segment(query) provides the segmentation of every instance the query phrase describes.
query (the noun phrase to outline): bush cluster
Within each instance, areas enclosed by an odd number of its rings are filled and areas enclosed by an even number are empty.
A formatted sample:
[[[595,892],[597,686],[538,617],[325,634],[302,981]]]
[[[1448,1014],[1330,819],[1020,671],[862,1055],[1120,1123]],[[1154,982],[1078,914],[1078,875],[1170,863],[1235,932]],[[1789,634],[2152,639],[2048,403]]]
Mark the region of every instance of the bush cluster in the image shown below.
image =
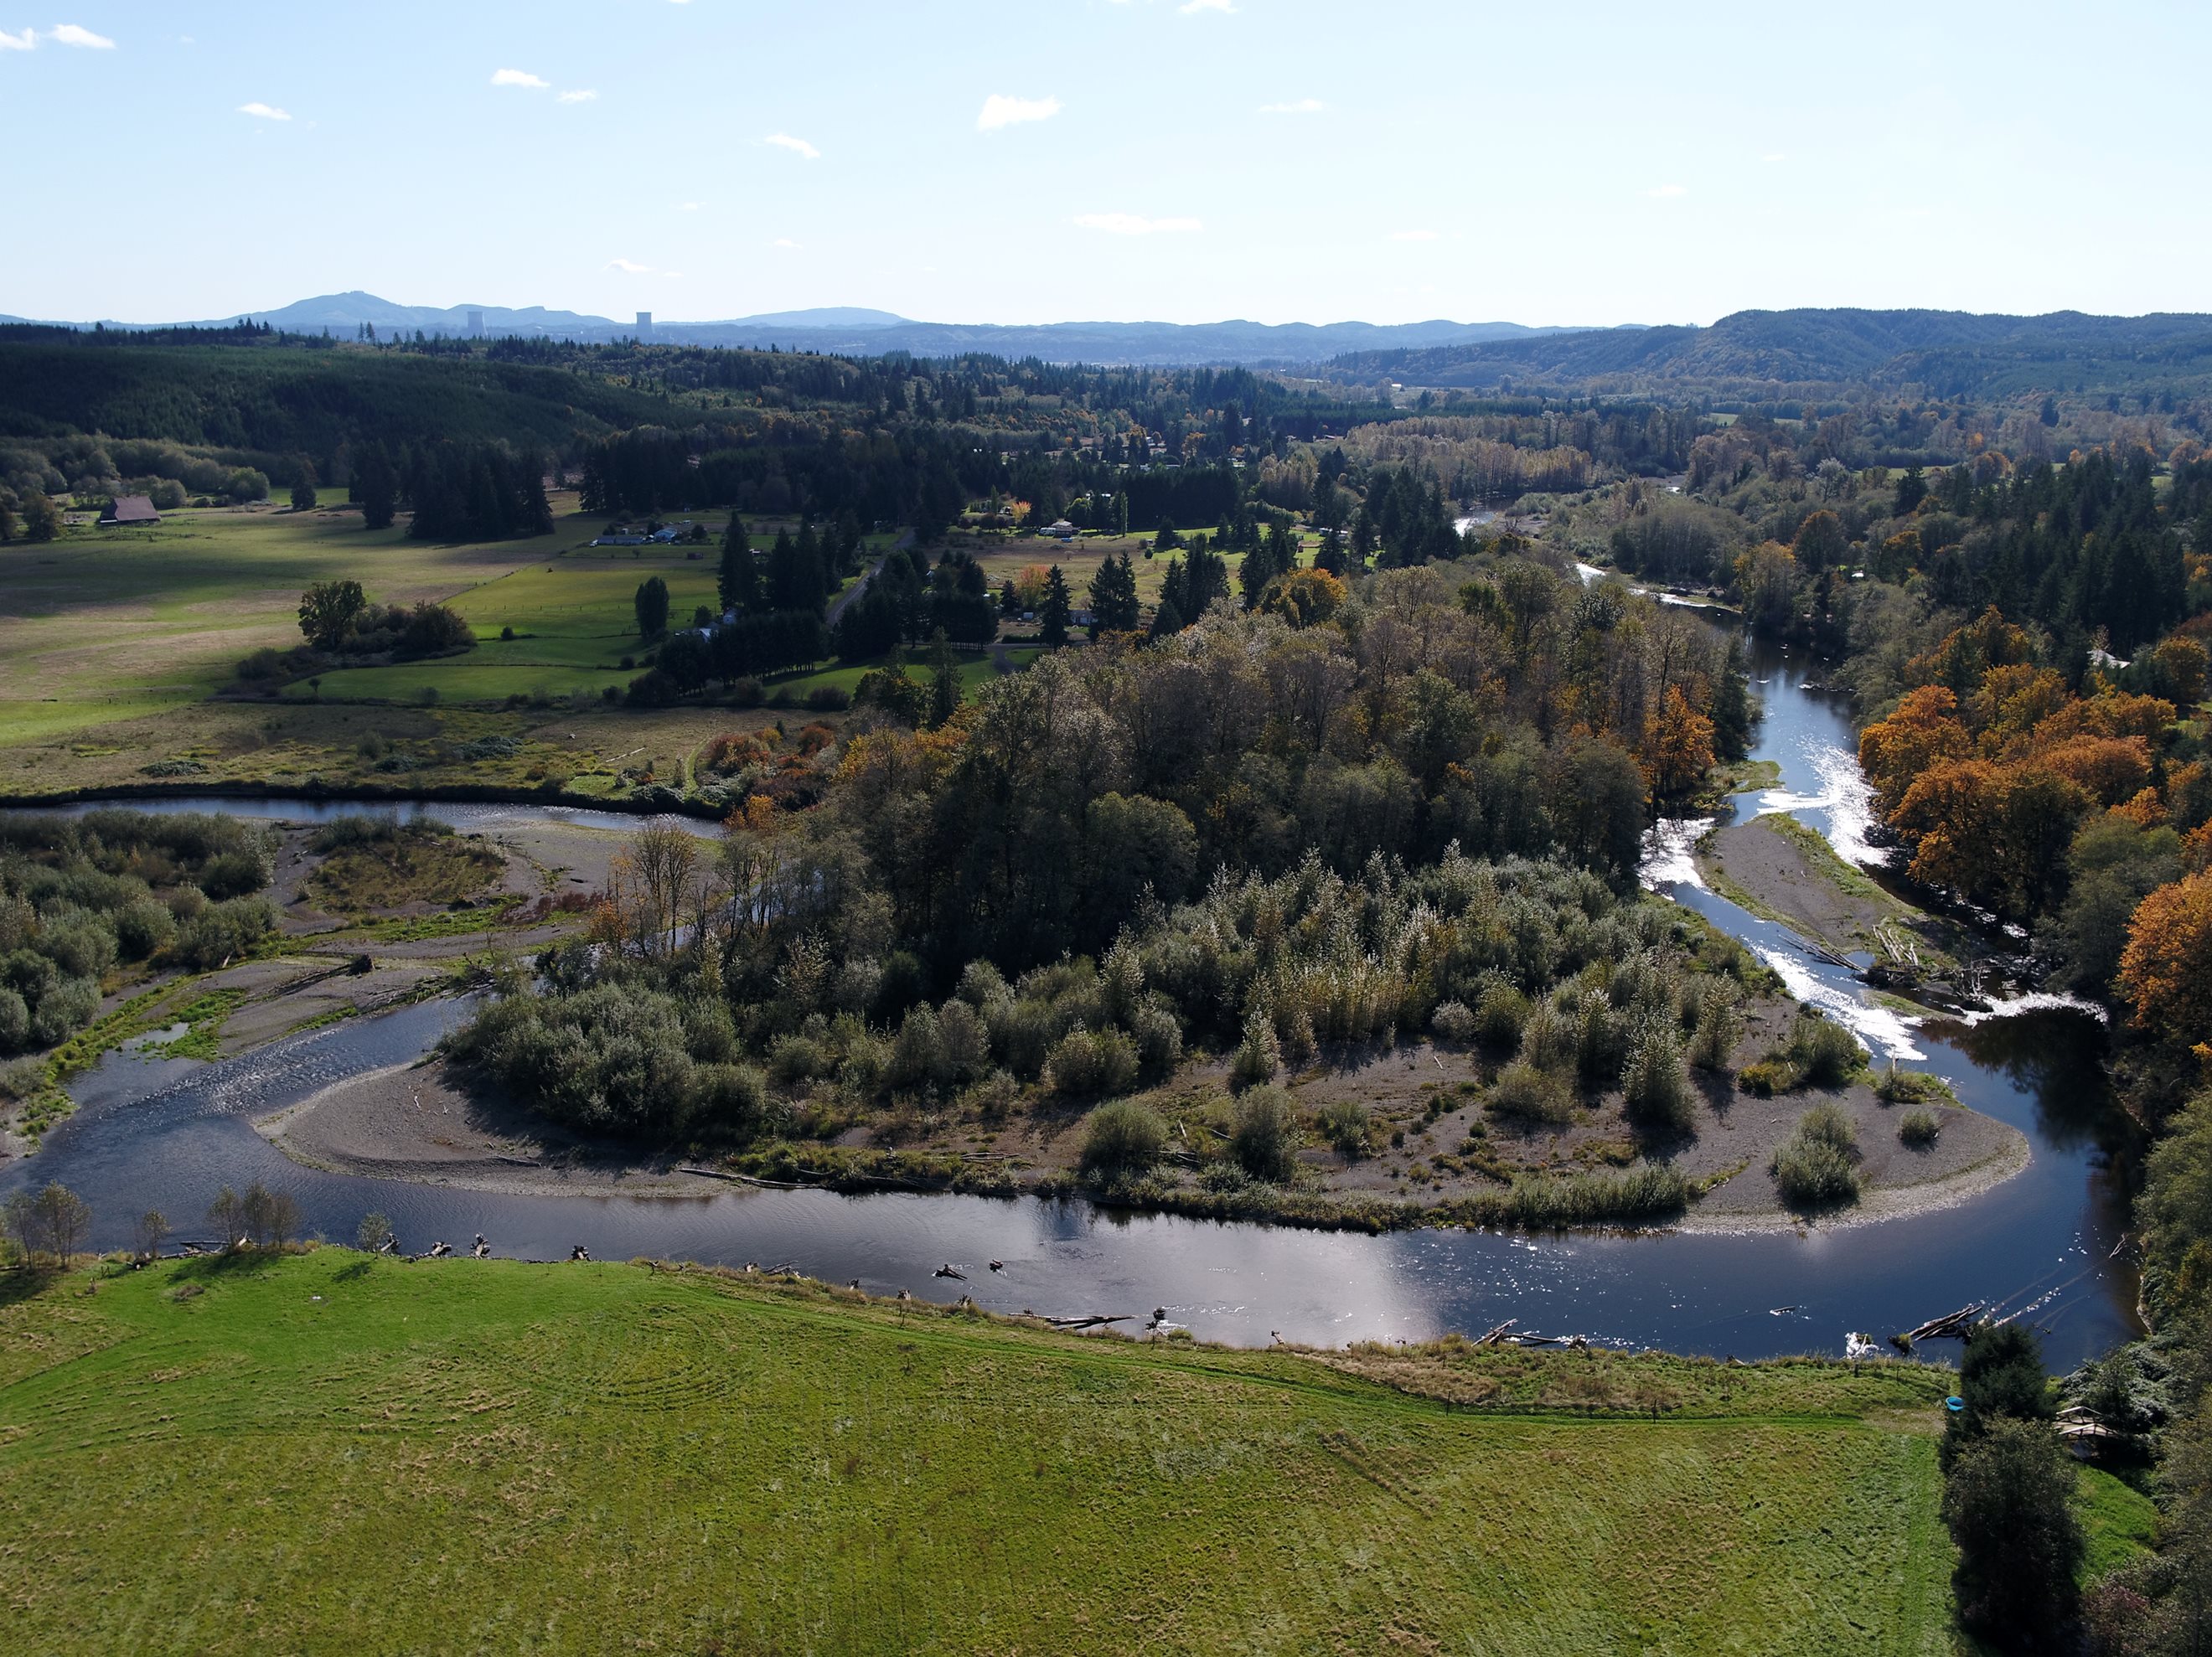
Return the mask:
[[[266,847],[261,830],[217,815],[97,810],[73,817],[42,816],[0,819],[0,1056],[52,1047],[93,1020],[99,1009],[101,978],[120,962],[159,961],[204,970],[251,952],[274,927],[274,910],[254,893],[267,881]]]

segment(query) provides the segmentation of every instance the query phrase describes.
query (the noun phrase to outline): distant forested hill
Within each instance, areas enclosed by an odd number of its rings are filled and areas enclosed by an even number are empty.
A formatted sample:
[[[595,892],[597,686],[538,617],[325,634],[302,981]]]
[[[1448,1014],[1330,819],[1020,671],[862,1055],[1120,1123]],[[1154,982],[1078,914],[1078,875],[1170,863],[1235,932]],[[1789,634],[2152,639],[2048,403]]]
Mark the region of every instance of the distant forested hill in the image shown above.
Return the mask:
[[[1858,384],[1888,391],[1913,387],[1934,396],[2008,395],[2027,391],[2197,395],[2212,389],[2212,316],[2186,313],[2111,319],[2068,312],[2033,318],[1917,311],[1811,310],[1736,313],[1706,328],[1672,326],[1635,331],[1613,330],[1342,356],[1331,366],[1347,377],[1388,375],[1411,385],[1489,387],[1510,379],[1516,386],[1729,391]]]
[[[476,357],[370,353],[276,345],[239,347],[123,344],[88,336],[0,340],[0,436],[39,439],[84,432],[159,440],[190,446],[268,453],[327,454],[343,440],[497,438],[556,448],[580,434],[667,421],[674,412],[668,403],[604,378],[556,367]]]

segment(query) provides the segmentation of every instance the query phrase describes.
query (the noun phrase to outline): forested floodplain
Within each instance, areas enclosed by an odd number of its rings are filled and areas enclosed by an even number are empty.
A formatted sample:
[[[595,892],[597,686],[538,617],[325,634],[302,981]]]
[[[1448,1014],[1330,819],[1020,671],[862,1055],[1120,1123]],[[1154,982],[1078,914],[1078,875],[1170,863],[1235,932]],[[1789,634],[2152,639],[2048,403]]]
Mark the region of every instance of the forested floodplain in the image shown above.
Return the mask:
[[[1870,802],[1859,835],[1747,826],[1706,851],[1747,901],[1898,998],[1997,1019],[2023,989],[2102,1011],[2119,1108],[2091,1129],[2134,1216],[2150,1337],[2051,1388],[2018,1324],[1973,1325],[1943,1462],[1962,1612],[1989,1639],[2075,1623],[2115,1650],[2191,1650],[2212,1567],[2203,1534],[2212,935],[2205,679],[2212,625],[2212,414],[2185,354],[2121,350],[2105,329],[2024,324],[1931,355],[1929,319],[1792,316],[1338,362],[1312,375],[547,343],[12,337],[0,500],[12,696],[0,771],[16,796],[106,786],[483,792],[690,811],[719,828],[647,828],[583,876],[539,869],[531,917],[471,978],[490,993],[445,1050],[449,1072],[509,1104],[769,1181],[1089,1191],[1100,1200],[1355,1226],[1672,1219],[1735,1181],[1803,1219],[1850,1210],[1886,1163],[1962,1155],[1972,1117],[1782,993],[1767,965],[1636,883],[1653,822],[1707,809],[1741,781],[1759,689],[1727,613],[1849,700]],[[113,869],[52,834],[11,860],[27,1041],[130,969],[117,916],[195,922],[185,874]],[[2058,1436],[2126,1462],[2163,1505],[2159,1553],[2087,1569]],[[465,853],[368,834],[329,850],[325,901],[356,906],[378,879],[466,880]],[[126,492],[164,503],[146,549],[82,519]],[[169,672],[125,663],[150,638]]]

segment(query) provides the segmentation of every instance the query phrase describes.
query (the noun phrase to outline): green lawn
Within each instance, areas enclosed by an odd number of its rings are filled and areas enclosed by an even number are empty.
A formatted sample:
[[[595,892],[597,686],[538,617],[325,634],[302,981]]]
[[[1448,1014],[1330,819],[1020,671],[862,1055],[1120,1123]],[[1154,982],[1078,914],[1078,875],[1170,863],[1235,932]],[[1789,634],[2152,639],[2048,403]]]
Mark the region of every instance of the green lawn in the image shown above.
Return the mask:
[[[75,1278],[0,1308],[0,1499],[10,1518],[0,1579],[14,1648],[27,1650],[1061,1651],[1940,1652],[1952,1648],[1932,1433],[1943,1375],[1900,1364],[1733,1370],[1706,1362],[1595,1355],[1498,1355],[1490,1403],[1455,1408],[1297,1357],[1075,1339],[832,1293],[617,1266],[386,1262],[327,1249],[277,1264],[175,1262],[143,1273]]]

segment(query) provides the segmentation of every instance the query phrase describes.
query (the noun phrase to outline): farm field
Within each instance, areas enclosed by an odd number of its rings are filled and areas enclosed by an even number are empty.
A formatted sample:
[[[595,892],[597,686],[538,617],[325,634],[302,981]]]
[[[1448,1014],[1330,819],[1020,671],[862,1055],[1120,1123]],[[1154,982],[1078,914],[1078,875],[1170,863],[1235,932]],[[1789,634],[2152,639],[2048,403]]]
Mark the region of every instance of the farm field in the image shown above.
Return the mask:
[[[299,642],[296,612],[301,590],[319,580],[357,579],[378,603],[444,599],[595,534],[598,525],[564,517],[553,536],[530,541],[435,545],[408,540],[402,527],[368,532],[356,513],[332,511],[305,514],[261,508],[179,510],[149,529],[70,528],[54,542],[0,547],[0,747],[58,736],[201,700],[228,683],[239,659],[262,646],[288,647]]]
[[[352,1648],[368,1626],[382,1648],[592,1650],[617,1625],[641,1648],[692,1650],[1316,1649],[1949,1651],[1948,1545],[1938,1520],[1934,1422],[1948,1373],[1902,1363],[1753,1365],[1594,1353],[1261,1353],[1073,1338],[828,1290],[675,1270],[459,1261],[410,1265],[324,1248],[304,1257],[167,1262],[143,1273],[78,1274],[0,1306],[0,1490],[22,1545],[0,1551],[0,1584],[18,1640],[38,1650]]]

